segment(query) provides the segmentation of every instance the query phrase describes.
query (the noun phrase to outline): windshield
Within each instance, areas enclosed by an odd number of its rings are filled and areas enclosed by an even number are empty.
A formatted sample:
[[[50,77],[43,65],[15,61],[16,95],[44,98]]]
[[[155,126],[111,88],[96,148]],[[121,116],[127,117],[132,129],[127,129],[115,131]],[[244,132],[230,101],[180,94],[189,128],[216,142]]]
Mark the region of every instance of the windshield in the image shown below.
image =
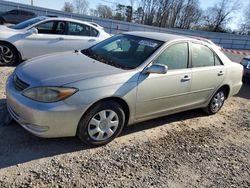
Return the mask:
[[[45,17],[35,17],[37,18],[33,18],[25,21],[13,26],[9,26],[13,29],[23,29],[34,24],[43,20],[47,18]]]
[[[106,40],[86,50],[82,50],[81,52],[86,55],[101,62],[123,69],[133,69],[139,66],[164,43],[161,41],[130,35],[117,35]]]

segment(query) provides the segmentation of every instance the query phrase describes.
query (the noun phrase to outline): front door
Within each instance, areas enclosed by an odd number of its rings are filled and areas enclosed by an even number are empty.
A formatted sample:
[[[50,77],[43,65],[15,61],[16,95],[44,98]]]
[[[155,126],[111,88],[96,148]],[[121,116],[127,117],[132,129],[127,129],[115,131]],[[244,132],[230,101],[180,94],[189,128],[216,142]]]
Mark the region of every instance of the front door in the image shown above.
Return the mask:
[[[137,120],[150,118],[156,116],[163,115],[169,112],[178,110],[178,109],[189,106],[190,102],[190,98],[188,96],[190,91],[191,83],[192,78],[191,71],[188,67],[189,66],[188,47],[188,43],[183,42],[174,44],[166,48],[153,62],[154,63],[163,64],[168,66],[168,72],[165,74],[147,74],[141,73],[138,83],[137,99],[136,108],[136,118]]]
[[[33,34],[25,33],[23,38],[21,42],[22,48],[22,53],[23,59],[27,59],[38,56],[56,52],[66,51],[70,46],[65,44],[64,41],[64,36],[66,36],[66,23],[62,21],[48,21],[35,26],[36,29],[37,27],[38,32],[37,34]]]

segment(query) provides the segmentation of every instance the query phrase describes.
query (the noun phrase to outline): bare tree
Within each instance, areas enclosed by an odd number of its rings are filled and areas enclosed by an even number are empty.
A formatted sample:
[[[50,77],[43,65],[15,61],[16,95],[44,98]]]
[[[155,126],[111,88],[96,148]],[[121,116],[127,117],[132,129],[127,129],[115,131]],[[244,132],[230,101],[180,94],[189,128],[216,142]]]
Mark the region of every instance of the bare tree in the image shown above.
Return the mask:
[[[145,4],[144,12],[145,10],[144,19],[144,24],[149,25],[153,25],[154,21],[155,21],[155,17],[157,10],[158,0],[145,0],[144,6]]]
[[[96,13],[95,17],[96,16],[104,18],[112,18],[112,10],[109,6],[105,5],[98,5],[95,12]]]
[[[202,10],[200,9],[199,2],[198,0],[188,0],[186,4],[183,7],[182,14],[181,12],[179,22],[177,26],[178,27],[186,29],[190,29],[192,26],[193,25],[197,24],[200,19],[202,14]]]
[[[226,25],[228,24],[232,17],[231,18],[231,14],[235,11],[238,6],[236,1],[228,0],[220,0],[220,2],[212,7],[208,8],[205,12],[204,19],[205,25],[209,31],[210,30],[216,32],[222,31],[224,30]]]
[[[62,9],[63,11],[73,13],[74,11],[74,5],[70,2],[65,2],[63,8]]]
[[[242,34],[246,34],[250,35],[250,4],[248,4],[244,11],[243,16],[243,20],[241,26],[240,24],[240,29],[239,33]]]
[[[87,0],[75,0],[73,1],[74,3],[76,13],[81,14],[87,14],[89,3]]]
[[[172,0],[158,0],[157,8],[156,21],[156,25],[160,27],[166,27],[168,24],[171,10],[170,7],[172,3]]]

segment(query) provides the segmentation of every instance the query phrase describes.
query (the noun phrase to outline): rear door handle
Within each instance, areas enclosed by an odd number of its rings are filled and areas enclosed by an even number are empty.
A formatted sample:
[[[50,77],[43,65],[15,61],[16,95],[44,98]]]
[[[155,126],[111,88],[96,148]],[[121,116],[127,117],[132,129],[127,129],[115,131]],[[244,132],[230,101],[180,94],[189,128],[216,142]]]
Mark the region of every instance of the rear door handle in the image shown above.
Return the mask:
[[[89,39],[88,42],[95,42],[97,40],[93,39]]]
[[[59,37],[58,40],[64,40],[64,38],[63,37]]]
[[[220,76],[224,75],[224,71],[218,71],[220,72],[216,75]]]
[[[188,75],[185,75],[181,80],[182,81],[188,81],[192,78]]]

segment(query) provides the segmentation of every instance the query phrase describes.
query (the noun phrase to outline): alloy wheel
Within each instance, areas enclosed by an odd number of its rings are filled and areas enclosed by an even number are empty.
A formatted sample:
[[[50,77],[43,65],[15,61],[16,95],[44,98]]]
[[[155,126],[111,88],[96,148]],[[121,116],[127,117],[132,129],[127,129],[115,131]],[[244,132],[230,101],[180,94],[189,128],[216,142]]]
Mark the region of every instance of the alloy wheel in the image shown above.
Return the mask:
[[[219,111],[223,104],[225,99],[225,96],[223,91],[219,91],[214,97],[211,103],[211,111],[215,113]]]
[[[13,61],[14,55],[14,54],[10,48],[4,45],[0,45],[0,64],[4,65],[8,65],[9,64]]]

